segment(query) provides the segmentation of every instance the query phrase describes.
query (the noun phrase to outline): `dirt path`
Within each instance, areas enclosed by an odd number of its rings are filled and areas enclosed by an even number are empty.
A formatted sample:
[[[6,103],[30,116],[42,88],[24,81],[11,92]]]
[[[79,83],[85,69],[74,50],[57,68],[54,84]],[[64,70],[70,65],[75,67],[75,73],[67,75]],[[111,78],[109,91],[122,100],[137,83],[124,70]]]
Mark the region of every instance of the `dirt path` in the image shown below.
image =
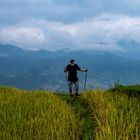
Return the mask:
[[[64,100],[70,105],[74,108],[75,112],[75,114],[79,114],[80,116],[80,120],[84,120],[83,127],[83,129],[82,140],[93,140],[94,138],[94,130],[96,126],[95,120],[93,118],[92,112],[89,105],[86,103],[82,96],[83,95],[76,97],[77,96],[71,97],[69,95],[65,94],[56,94],[63,100]]]

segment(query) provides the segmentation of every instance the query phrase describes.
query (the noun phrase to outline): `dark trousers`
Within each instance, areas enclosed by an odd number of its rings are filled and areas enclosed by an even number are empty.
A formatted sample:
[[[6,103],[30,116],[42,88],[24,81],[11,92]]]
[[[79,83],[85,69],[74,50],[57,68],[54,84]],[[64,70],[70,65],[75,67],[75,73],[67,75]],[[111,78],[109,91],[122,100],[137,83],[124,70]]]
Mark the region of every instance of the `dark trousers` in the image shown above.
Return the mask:
[[[77,80],[77,82],[73,82],[69,81],[68,86],[69,84],[69,91],[71,95],[73,86],[74,83],[75,91],[77,94],[79,90],[79,84]]]

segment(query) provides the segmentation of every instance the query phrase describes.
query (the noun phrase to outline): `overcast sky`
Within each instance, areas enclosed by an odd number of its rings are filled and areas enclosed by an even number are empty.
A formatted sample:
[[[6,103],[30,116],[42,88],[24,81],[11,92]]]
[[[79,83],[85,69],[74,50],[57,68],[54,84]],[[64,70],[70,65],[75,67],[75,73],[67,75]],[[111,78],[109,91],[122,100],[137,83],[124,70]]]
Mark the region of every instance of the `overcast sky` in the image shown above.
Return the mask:
[[[55,50],[67,48],[70,49],[92,49],[110,51],[117,51],[124,52],[128,49],[118,45],[119,40],[133,40],[140,44],[140,0],[68,0],[70,1],[62,0],[4,0],[0,0],[0,43],[9,43],[17,45],[22,48],[27,49],[39,50],[40,49]]]

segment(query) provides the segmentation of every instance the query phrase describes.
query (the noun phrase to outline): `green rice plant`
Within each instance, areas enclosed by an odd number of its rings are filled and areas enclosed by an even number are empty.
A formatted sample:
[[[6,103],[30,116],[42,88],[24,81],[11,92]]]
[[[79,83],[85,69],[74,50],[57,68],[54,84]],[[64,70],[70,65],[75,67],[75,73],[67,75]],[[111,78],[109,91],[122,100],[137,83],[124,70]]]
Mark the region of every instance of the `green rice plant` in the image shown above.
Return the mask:
[[[135,97],[140,98],[140,85],[133,85],[129,86],[131,85],[127,86],[120,85],[116,86],[115,88],[115,86],[108,90],[108,91],[113,92],[117,92],[128,95],[130,97]]]
[[[57,96],[52,93],[45,91],[47,92],[41,91],[26,91],[18,90],[14,88],[9,88],[1,87],[0,90],[0,140],[55,140],[76,140],[80,139],[81,135],[82,129],[79,119],[79,117],[75,115],[73,108],[70,106],[64,101],[63,101]]]
[[[114,94],[110,92],[106,92],[99,90],[95,90],[97,91],[88,91],[83,94],[83,96],[87,101],[91,107],[92,111],[93,109],[93,114],[96,120],[97,126],[95,131],[96,135],[96,140],[140,140],[140,99],[134,98],[130,98],[126,95],[114,93],[116,94]]]

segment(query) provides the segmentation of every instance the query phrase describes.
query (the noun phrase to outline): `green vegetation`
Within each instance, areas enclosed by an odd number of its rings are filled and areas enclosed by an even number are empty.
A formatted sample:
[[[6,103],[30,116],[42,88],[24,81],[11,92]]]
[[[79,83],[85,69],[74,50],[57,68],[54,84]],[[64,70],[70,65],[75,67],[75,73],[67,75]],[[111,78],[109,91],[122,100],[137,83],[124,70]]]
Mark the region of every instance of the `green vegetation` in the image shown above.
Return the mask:
[[[78,116],[76,117],[80,116],[80,121],[83,122],[82,125],[82,139],[85,140],[89,140],[94,139],[94,137],[95,135],[93,130],[95,129],[96,123],[94,118],[92,114],[92,111],[90,107],[86,101],[84,100],[83,96],[76,97],[76,96],[71,98],[71,97],[68,96],[70,95],[62,94],[57,94],[61,99],[67,102],[67,104],[71,105],[74,108],[75,114]]]
[[[23,139],[24,140],[33,140],[31,139],[40,140],[66,140],[76,140],[80,137],[82,129],[80,126],[79,115],[75,116],[75,114],[73,108],[71,107],[63,101],[53,94],[47,92],[39,91],[23,91],[12,88],[0,88],[0,139],[2,140],[6,140],[10,139],[17,140]]]
[[[48,91],[29,91],[19,90],[14,88],[4,87],[0,87],[0,139],[5,140],[11,139],[14,140],[33,140],[31,139],[40,140],[91,140],[95,139],[96,140],[140,140],[140,99],[135,93],[139,93],[139,89],[137,84],[136,86],[130,87],[118,86],[113,89],[107,91],[95,90],[87,91],[77,97],[76,96],[72,97],[66,94],[55,94]],[[128,92],[132,94],[134,90],[134,95],[132,96],[128,96]]]
[[[96,134],[95,139],[98,140],[139,140],[140,138],[140,99],[133,97],[131,99],[126,95],[120,94],[114,93],[116,94],[112,94],[112,92],[105,92],[98,90],[94,91],[89,91],[84,94],[83,95],[85,99],[89,104],[90,105],[97,123],[97,126],[95,132]]]
[[[129,86],[117,85],[119,86],[115,86],[115,87],[108,90],[111,92],[115,92],[128,95],[130,97],[138,97],[139,96],[140,98],[140,85],[135,85]]]

